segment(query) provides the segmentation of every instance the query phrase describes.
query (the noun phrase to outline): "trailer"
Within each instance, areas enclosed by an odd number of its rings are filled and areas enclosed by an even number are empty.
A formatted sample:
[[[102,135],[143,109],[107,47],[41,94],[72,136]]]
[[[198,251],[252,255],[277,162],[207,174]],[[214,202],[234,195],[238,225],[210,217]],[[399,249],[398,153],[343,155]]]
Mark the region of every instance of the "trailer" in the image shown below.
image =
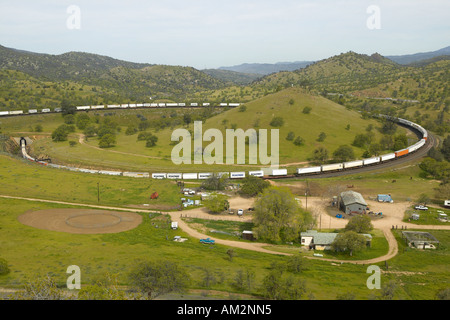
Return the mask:
[[[202,179],[204,180],[209,178],[212,177],[213,174],[211,173],[199,173],[198,175],[198,179]]]
[[[123,176],[127,177],[140,178],[148,178],[150,177],[149,173],[145,172],[123,172]]]
[[[29,109],[28,112],[30,114],[36,114],[38,112],[37,109]]]
[[[317,166],[315,167],[297,168],[297,174],[300,175],[305,174],[320,173],[322,168],[320,167],[322,166]]]
[[[152,173],[152,178],[155,179],[166,179],[166,173]]]
[[[390,160],[395,159],[395,153],[390,153],[388,154],[387,154],[380,156],[381,160],[382,161],[386,161]]]
[[[343,163],[335,163],[337,164],[333,164],[323,165],[321,166],[322,170],[322,172],[326,172],[330,171],[341,170],[344,168]]]
[[[106,107],[103,105],[98,105],[94,106],[91,106],[91,109],[95,110],[99,109],[103,109]]]
[[[407,155],[409,152],[409,148],[404,148],[406,149],[399,150],[395,152],[396,157],[401,157]]]
[[[0,111],[0,116],[4,116],[9,115],[9,111]]]
[[[264,176],[264,171],[250,171],[249,174],[249,176],[262,177]]]
[[[233,179],[241,179],[246,177],[245,172],[230,172],[230,178]]]
[[[274,169],[271,171],[271,175],[274,176],[286,176],[287,174],[287,169]]]
[[[210,103],[203,103],[204,108],[205,107],[209,107],[210,105]]]
[[[198,178],[198,174],[196,173],[183,173],[183,179],[186,180],[197,180]]]
[[[182,179],[182,174],[180,173],[167,173],[167,179]]]
[[[92,107],[88,106],[78,106],[77,105],[76,110],[88,110]],[[44,112],[44,110],[41,111]]]
[[[116,171],[109,171],[101,170],[97,173],[102,174],[115,176],[119,176],[122,175],[122,172]]]
[[[354,161],[346,162],[343,164],[345,169],[359,167],[364,165],[364,164],[363,160],[356,160]]]
[[[171,227],[173,230],[177,230],[178,228],[178,222],[171,222]]]
[[[373,158],[364,159],[363,162],[364,166],[373,164],[381,162],[380,161],[380,157],[371,157]]]

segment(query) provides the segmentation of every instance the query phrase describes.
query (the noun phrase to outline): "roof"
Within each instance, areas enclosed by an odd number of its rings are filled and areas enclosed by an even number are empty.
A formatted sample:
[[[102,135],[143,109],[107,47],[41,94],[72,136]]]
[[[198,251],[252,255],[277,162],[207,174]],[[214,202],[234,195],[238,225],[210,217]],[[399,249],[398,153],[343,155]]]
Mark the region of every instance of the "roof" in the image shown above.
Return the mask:
[[[379,201],[380,199],[383,200],[388,200],[388,201],[392,200],[391,196],[390,195],[380,194],[378,196]]]
[[[301,233],[301,237],[313,237],[313,243],[317,245],[330,245],[334,241],[336,237],[339,233],[321,233],[314,230],[308,230],[307,232],[303,232]],[[361,234],[363,235],[367,238],[372,239],[372,236],[369,234]]]
[[[342,201],[345,206],[355,203],[361,204],[365,206],[367,206],[367,204],[361,194],[353,191],[346,191],[341,193],[341,197]]]

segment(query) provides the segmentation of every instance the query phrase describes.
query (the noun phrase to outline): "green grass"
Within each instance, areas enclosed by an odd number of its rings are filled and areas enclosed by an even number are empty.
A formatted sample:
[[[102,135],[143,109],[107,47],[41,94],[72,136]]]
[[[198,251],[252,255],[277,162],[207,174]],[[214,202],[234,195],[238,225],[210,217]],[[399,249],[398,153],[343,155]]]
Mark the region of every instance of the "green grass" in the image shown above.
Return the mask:
[[[441,211],[449,216],[450,216],[450,210],[442,208],[435,208],[428,206],[428,210],[424,211],[420,210],[415,210],[413,205],[410,209],[405,212],[405,216],[403,220],[404,222],[408,222],[413,224],[422,225],[450,225],[450,222],[443,222],[438,219],[439,213],[436,211]],[[411,219],[412,214],[420,214],[419,220],[415,220]]]
[[[208,220],[196,218],[185,218],[184,220],[194,228],[201,232],[205,231],[208,236],[214,237],[219,239],[232,240],[239,240],[246,241],[241,239],[242,232],[245,230],[252,230],[254,224],[250,222],[229,221],[221,220]],[[212,232],[214,231],[220,231],[218,232]]]
[[[82,286],[90,283],[102,273],[107,271],[118,274],[120,285],[127,285],[126,275],[136,259],[168,259],[176,261],[186,268],[192,279],[191,288],[216,290],[261,295],[261,285],[263,277],[268,274],[271,262],[284,262],[288,257],[260,253],[233,248],[236,255],[231,262],[226,252],[229,248],[221,245],[207,246],[201,245],[197,239],[189,237],[180,230],[171,230],[168,226],[168,220],[157,214],[143,214],[143,223],[135,229],[115,234],[95,235],[78,235],[37,229],[20,224],[16,218],[27,211],[66,207],[66,206],[4,199],[0,199],[0,237],[1,257],[7,260],[11,271],[8,275],[0,276],[0,286],[17,287],[37,276],[51,273],[60,285],[64,285],[67,278],[66,270],[69,265],[78,265],[81,269]],[[450,234],[448,231],[431,231],[441,242],[440,250],[421,252],[411,250],[403,251],[403,244],[399,241],[400,249],[399,256],[389,261],[389,271],[402,271],[425,272],[426,276],[420,275],[413,276],[390,274],[382,274],[382,283],[391,279],[400,280],[404,285],[400,287],[397,297],[405,299],[433,299],[437,290],[448,285],[448,274]],[[313,260],[305,260],[305,269],[301,274],[293,276],[306,280],[307,287],[317,299],[335,299],[338,294],[346,292],[353,292],[357,299],[368,299],[374,292],[366,288],[367,266],[347,264],[332,265],[328,262]],[[238,291],[231,285],[234,275],[241,269],[253,270],[256,276],[254,289],[247,292]],[[207,289],[203,284],[204,268],[211,270],[219,282]],[[189,240],[181,244],[171,241],[176,234],[185,237]],[[379,264],[383,269],[384,263]],[[421,285],[425,290],[420,291]]]
[[[111,205],[121,206],[146,204],[172,206],[178,205],[180,201],[179,189],[174,182],[165,180],[99,175],[81,173],[41,166],[21,159],[0,155],[0,194],[38,198],[90,204]],[[155,191],[159,193],[159,199],[150,201],[150,196]],[[100,202],[98,202],[97,183],[99,184],[100,194]]]

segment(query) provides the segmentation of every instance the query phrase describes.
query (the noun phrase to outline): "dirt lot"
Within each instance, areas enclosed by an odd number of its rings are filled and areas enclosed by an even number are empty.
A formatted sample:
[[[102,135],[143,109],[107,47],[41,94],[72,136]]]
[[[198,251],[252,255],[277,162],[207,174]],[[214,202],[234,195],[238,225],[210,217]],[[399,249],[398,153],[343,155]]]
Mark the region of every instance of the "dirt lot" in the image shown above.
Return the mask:
[[[78,234],[94,234],[115,233],[133,229],[139,225],[142,221],[142,217],[136,213],[128,212],[118,212],[103,210],[79,209],[48,209],[50,210],[30,211],[18,217],[18,221],[25,225],[31,226],[37,228],[47,230],[64,232]]]

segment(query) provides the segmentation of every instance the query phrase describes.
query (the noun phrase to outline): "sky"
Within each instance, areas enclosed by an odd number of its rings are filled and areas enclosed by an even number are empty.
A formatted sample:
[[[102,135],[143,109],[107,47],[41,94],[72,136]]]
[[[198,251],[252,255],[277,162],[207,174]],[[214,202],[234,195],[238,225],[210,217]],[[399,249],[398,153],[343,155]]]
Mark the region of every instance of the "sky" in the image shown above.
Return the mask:
[[[320,60],[349,51],[365,54],[397,55],[433,51],[450,45],[450,0],[358,0],[342,1],[320,0],[230,0],[226,1],[206,0],[167,0],[163,1],[115,0],[30,0],[12,1],[0,0],[0,45],[28,51],[52,54],[60,54],[71,51],[89,52],[128,61],[144,63],[189,66],[199,69],[213,68],[249,63],[267,63]]]

